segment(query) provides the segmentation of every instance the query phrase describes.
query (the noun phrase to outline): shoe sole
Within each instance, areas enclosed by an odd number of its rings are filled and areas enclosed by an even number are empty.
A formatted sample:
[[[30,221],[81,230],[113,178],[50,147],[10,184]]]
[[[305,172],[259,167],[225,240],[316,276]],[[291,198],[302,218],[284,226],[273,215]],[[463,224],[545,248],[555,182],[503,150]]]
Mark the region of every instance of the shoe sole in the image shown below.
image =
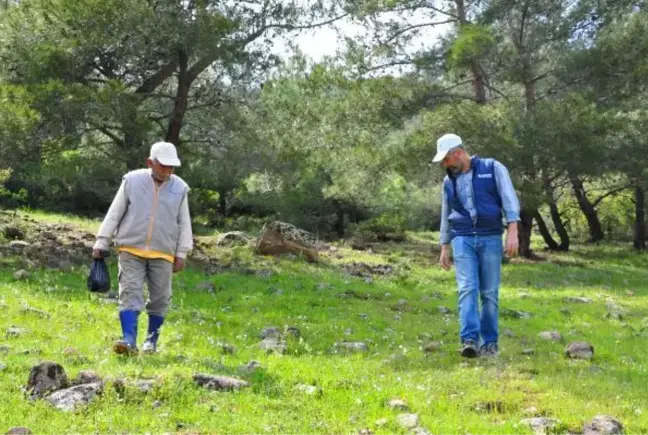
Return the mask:
[[[476,358],[478,355],[478,353],[476,349],[470,348],[466,348],[461,351],[461,356],[465,357],[466,358]]]

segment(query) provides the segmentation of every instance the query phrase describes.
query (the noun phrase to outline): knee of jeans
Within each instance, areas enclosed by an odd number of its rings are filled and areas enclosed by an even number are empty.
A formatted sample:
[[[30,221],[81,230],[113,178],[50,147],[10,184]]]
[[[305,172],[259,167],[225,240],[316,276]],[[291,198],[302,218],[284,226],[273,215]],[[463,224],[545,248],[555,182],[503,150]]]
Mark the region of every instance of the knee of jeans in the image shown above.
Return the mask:
[[[488,289],[484,289],[480,292],[481,298],[481,300],[485,303],[492,303],[496,305],[498,304],[498,289],[496,288],[486,288]]]

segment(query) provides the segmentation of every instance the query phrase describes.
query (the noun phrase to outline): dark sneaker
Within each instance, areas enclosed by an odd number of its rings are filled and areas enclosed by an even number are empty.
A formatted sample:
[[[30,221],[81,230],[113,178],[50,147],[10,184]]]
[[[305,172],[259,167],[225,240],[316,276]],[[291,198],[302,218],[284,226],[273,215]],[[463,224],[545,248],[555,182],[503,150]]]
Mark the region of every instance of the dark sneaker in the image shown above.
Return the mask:
[[[488,343],[481,346],[480,351],[480,356],[487,357],[493,357],[498,355],[498,348],[497,343]]]
[[[471,340],[465,340],[462,346],[461,352],[461,356],[468,358],[474,358],[478,356],[478,349],[477,344],[475,341]]]
[[[138,353],[138,349],[136,347],[132,347],[129,343],[124,340],[119,340],[114,344],[113,348],[114,352],[121,355],[134,355]]]

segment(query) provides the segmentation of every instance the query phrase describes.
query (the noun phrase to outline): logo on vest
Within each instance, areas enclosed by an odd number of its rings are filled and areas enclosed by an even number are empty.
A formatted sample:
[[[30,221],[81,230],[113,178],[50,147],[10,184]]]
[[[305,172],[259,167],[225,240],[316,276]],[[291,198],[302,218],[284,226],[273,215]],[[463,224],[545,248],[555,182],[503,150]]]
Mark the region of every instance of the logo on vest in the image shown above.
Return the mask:
[[[478,178],[492,178],[493,173],[487,173],[483,174],[477,174],[478,176]]]

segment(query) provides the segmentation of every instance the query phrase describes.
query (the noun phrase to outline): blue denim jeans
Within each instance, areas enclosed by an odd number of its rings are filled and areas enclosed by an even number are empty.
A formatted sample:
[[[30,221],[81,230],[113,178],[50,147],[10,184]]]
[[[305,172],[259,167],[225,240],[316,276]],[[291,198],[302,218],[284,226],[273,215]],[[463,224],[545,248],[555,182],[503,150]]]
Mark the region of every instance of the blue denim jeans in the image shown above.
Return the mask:
[[[493,236],[457,236],[452,241],[452,245],[458,289],[460,325],[460,336],[462,343],[468,340],[473,340],[478,343],[486,344],[498,342],[498,319],[499,311],[498,304],[503,250],[502,235]],[[481,314],[478,305],[478,295],[481,302]]]

